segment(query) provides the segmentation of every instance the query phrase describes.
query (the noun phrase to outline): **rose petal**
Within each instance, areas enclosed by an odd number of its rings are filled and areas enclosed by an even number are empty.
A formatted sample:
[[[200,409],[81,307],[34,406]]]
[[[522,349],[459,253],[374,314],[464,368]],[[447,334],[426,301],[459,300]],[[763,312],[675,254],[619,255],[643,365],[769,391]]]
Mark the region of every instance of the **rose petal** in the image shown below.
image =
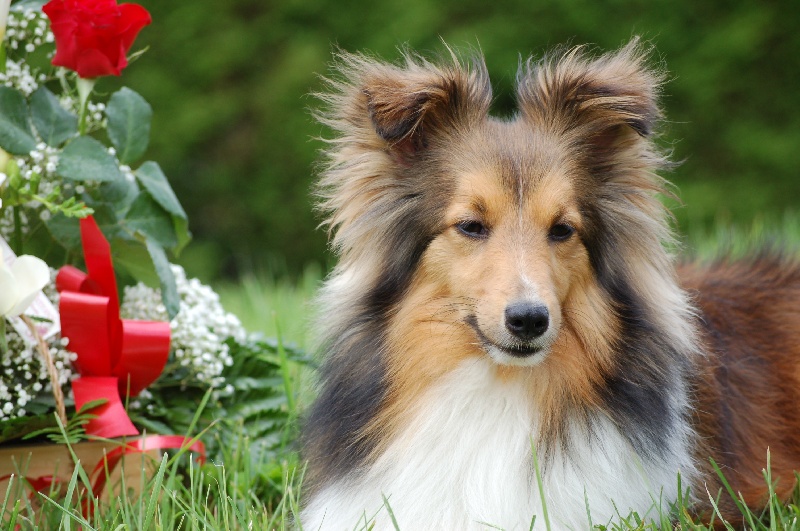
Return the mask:
[[[75,55],[75,60],[76,64],[75,69],[81,78],[90,79],[106,75],[121,75],[121,69],[127,66],[127,61],[123,58],[124,64],[118,63],[113,63],[109,56],[97,49],[84,49]]]
[[[17,316],[24,312],[36,296],[48,282],[50,279],[50,272],[46,263],[42,260],[36,257],[29,255],[24,255],[17,258],[11,268],[18,291],[16,304],[7,315],[12,316]]]
[[[124,49],[127,50],[131,47],[136,37],[141,30],[152,22],[151,16],[145,8],[137,4],[121,4],[119,7],[121,17],[124,22],[120,22],[120,38]]]
[[[17,301],[18,297],[18,290],[15,278],[10,268],[8,268],[0,259],[0,318],[3,318],[13,308]]]

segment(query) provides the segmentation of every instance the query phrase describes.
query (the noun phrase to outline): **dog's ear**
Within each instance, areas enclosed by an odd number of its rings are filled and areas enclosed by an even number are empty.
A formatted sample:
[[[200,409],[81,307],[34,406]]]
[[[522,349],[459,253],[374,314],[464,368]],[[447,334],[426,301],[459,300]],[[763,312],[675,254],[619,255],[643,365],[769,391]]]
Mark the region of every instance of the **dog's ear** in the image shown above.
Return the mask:
[[[451,64],[444,66],[435,65],[419,57],[407,53],[404,63],[398,67],[360,55],[340,54],[338,68],[342,82],[332,82],[333,93],[323,97],[330,103],[331,115],[322,117],[323,121],[339,131],[341,140],[358,140],[360,147],[388,151],[396,160],[407,162],[429,147],[434,137],[442,131],[453,131],[468,124],[469,120],[486,116],[491,100],[491,90],[483,61],[477,58],[467,67],[454,57]]]
[[[661,116],[658,104],[658,94],[664,75],[646,65],[649,51],[635,39],[619,50],[593,59],[587,59],[580,47],[548,57],[537,63],[529,61],[521,71],[518,82],[518,95],[522,114],[540,126],[556,128],[556,132],[568,134],[576,140],[593,148],[591,155],[602,158],[610,155],[623,147],[633,147],[635,138],[650,139]]]
[[[367,80],[363,90],[370,120],[377,135],[385,141],[388,147],[402,158],[408,158],[428,147],[430,136],[438,129],[442,129],[458,115],[458,106],[460,95],[465,89],[458,76],[445,77],[436,75],[430,76],[418,76],[408,79],[401,75]]]

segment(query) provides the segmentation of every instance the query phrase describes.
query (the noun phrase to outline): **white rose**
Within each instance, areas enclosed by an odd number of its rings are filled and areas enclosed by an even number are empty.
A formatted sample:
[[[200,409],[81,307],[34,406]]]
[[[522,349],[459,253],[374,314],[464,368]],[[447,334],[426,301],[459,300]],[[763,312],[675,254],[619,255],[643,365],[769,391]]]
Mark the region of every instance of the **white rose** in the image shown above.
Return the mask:
[[[11,0],[0,0],[0,41],[2,41],[5,35],[6,29],[7,20],[10,7]]]
[[[0,248],[0,316],[7,317],[18,316],[26,310],[38,293],[50,281],[50,273],[47,264],[42,260],[36,257],[28,255],[19,256],[9,268],[3,259],[2,250]]]

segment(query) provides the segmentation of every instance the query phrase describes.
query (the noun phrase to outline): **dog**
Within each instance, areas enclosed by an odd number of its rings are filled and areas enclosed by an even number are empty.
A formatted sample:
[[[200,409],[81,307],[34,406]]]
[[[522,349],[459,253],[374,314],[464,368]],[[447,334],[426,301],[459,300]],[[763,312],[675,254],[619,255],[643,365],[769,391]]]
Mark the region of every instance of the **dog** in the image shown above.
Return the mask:
[[[711,458],[747,505],[763,505],[768,490],[761,473],[769,450],[778,496],[790,496],[800,456],[800,266],[770,251],[742,261],[719,260],[705,265],[678,262],[670,214],[660,199],[671,190],[657,172],[670,166],[668,154],[654,141],[662,115],[658,99],[665,75],[650,64],[652,49],[635,39],[618,50],[597,56],[578,46],[522,63],[517,78],[518,113],[506,119],[489,116],[493,93],[483,60],[454,57],[435,63],[407,51],[399,65],[361,55],[341,53],[319,119],[336,133],[328,142],[317,190],[339,262],[321,291],[318,325],[325,354],[318,397],[307,415],[302,442],[307,465],[306,501],[299,517],[305,529],[484,529],[529,529],[535,518],[548,518],[555,529],[584,529],[631,513],[658,519],[680,497],[699,515],[720,515],[736,523],[736,507],[714,470]]]

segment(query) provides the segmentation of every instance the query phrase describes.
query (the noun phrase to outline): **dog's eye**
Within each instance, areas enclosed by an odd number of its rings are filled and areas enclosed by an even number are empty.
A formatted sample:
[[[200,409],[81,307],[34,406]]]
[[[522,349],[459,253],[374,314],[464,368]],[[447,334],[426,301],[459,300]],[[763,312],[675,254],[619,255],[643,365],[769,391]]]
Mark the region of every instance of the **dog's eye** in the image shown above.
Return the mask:
[[[466,220],[458,223],[456,226],[461,233],[472,238],[486,238],[488,235],[488,228],[479,221],[471,220]]]
[[[570,238],[575,231],[573,227],[565,223],[557,223],[550,228],[549,235],[550,240],[559,242],[564,241]]]

